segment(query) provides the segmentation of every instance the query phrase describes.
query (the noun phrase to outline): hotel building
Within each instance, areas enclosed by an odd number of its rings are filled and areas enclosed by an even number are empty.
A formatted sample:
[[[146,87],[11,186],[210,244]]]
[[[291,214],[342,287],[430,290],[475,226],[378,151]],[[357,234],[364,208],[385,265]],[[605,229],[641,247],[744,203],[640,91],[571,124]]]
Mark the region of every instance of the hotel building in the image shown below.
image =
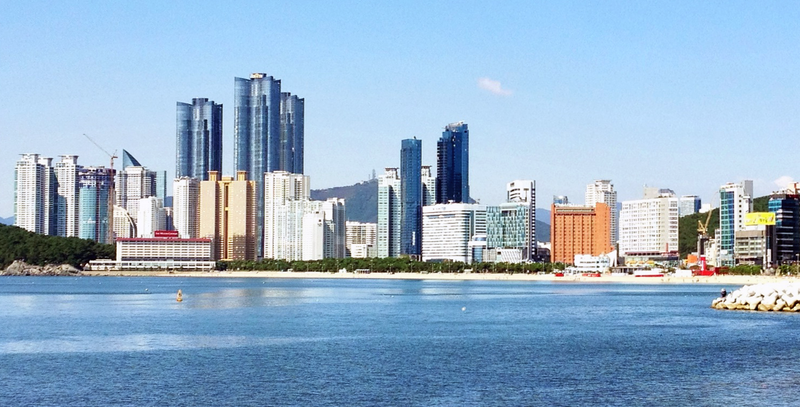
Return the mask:
[[[609,253],[614,249],[610,243],[611,227],[611,210],[607,204],[599,202],[591,206],[567,205],[560,205],[552,204],[551,209],[551,262],[573,263],[575,255],[586,254],[596,256]]]

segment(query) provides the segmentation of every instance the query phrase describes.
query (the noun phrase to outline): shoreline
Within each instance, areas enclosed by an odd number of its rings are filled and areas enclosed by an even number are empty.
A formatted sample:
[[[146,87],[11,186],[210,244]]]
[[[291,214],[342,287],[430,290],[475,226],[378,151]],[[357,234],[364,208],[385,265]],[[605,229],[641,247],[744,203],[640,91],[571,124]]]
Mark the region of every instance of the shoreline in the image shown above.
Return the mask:
[[[124,277],[180,277],[203,278],[251,278],[322,279],[365,279],[410,280],[467,281],[481,280],[486,281],[519,281],[563,283],[611,283],[634,284],[705,284],[728,285],[744,285],[781,282],[800,283],[800,278],[791,276],[733,275],[678,277],[671,276],[657,277],[643,277],[611,275],[603,275],[599,277],[589,277],[580,275],[557,277],[553,274],[540,275],[536,274],[474,273],[426,273],[378,273],[360,274],[350,273],[257,271],[214,271],[206,272],[192,271],[188,272],[148,271],[83,271],[81,276]]]

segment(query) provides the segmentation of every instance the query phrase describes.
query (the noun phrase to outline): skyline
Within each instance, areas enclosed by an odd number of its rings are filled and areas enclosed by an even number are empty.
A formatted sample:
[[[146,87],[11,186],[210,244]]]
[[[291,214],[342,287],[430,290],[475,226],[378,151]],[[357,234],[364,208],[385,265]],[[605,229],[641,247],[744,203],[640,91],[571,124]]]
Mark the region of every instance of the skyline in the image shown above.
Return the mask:
[[[175,173],[175,103],[203,97],[223,105],[223,174],[233,176],[233,79],[261,71],[282,80],[284,87],[306,100],[305,171],[314,189],[353,184],[384,168],[400,166],[397,150],[401,140],[416,137],[424,143],[422,165],[436,164],[435,142],[446,124],[464,120],[470,126],[470,194],[484,204],[503,203],[506,183],[517,178],[537,180],[538,207],[548,209],[552,195],[568,195],[571,202],[581,203],[585,186],[599,179],[611,179],[620,201],[640,199],[643,185],[673,189],[679,195],[695,194],[717,207],[719,186],[752,178],[756,197],[778,189],[774,180],[796,178],[791,150],[799,126],[797,73],[800,6],[788,2],[771,4],[727,3],[723,6],[683,3],[653,5],[630,2],[537,4],[522,2],[495,5],[409,2],[399,5],[269,5],[271,12],[282,18],[267,24],[248,5],[88,4],[8,4],[0,20],[0,34],[19,40],[0,43],[3,54],[14,56],[0,66],[0,88],[7,102],[0,111],[1,150],[0,217],[13,216],[13,167],[22,153],[79,155],[79,165],[107,165],[109,158],[81,135],[86,133],[110,152],[127,149],[151,170]],[[255,50],[253,37],[268,39],[269,46]],[[464,30],[451,31],[451,22],[464,22]],[[200,26],[212,27],[207,34],[194,29]]]

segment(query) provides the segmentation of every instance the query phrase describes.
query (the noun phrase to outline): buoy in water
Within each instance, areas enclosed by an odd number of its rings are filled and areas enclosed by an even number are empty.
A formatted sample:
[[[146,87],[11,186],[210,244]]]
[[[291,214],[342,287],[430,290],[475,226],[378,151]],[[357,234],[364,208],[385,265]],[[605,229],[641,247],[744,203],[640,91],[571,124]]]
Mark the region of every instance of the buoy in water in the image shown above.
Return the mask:
[[[466,309],[466,307],[462,307],[462,311],[465,311]]]
[[[176,301],[178,302],[182,302],[182,292],[180,288],[177,293]]]

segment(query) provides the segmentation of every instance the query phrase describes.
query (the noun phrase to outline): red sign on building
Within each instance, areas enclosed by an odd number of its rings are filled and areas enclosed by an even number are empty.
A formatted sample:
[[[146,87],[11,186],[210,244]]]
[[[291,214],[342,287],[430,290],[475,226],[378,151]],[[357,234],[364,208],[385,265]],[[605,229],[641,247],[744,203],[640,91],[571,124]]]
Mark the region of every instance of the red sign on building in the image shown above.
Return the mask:
[[[154,237],[159,238],[179,238],[179,235],[178,231],[157,230],[155,231],[154,232]]]

